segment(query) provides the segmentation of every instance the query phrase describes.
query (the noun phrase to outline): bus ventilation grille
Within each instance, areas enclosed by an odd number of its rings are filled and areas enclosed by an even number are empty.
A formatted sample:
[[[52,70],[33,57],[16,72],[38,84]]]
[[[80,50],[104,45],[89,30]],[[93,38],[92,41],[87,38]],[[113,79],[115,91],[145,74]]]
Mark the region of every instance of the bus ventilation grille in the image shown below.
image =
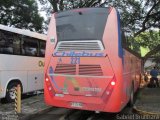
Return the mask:
[[[98,76],[102,76],[103,74],[102,70],[100,65],[79,65],[79,75],[85,75]]]
[[[71,51],[78,50],[76,51],[89,50],[104,50],[104,48],[101,42],[102,41],[96,40],[91,40],[87,41],[62,41],[58,42],[56,49],[56,51]]]
[[[72,64],[57,64],[55,71],[55,74],[64,74],[75,75],[76,73],[76,65]]]

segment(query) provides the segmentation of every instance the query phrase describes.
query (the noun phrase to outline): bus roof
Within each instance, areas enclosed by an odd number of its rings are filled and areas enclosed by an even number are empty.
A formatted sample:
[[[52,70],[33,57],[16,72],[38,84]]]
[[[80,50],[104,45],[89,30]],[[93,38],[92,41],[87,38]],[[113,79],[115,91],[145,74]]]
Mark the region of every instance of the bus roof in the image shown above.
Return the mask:
[[[34,32],[30,32],[32,31],[22,29],[10,27],[0,24],[0,30],[3,30],[15,33],[28,36],[31,37],[43,40],[46,40],[47,39],[47,35]]]

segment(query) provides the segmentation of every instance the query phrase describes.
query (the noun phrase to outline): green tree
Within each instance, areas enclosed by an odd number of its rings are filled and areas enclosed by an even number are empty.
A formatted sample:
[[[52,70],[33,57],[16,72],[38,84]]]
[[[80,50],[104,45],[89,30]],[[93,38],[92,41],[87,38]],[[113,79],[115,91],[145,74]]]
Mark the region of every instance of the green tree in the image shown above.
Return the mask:
[[[53,12],[63,11],[64,10],[76,8],[91,7],[99,6],[102,0],[39,0],[41,4],[46,5],[45,8],[48,9],[53,9],[51,10],[47,11],[50,12],[53,10]],[[51,6],[48,6],[48,2],[49,2]]]
[[[144,32],[135,37],[135,42],[136,40],[137,44],[143,47],[148,47],[150,51],[143,57],[144,61],[149,57],[155,58],[155,61],[160,63],[160,58],[159,60],[160,56],[160,36],[158,31],[154,31],[150,30],[152,31]]]
[[[121,15],[122,23],[123,29],[124,27],[125,32],[129,32],[133,37],[135,37],[140,34],[140,33],[145,31],[151,28],[160,28],[160,0],[125,0],[106,0],[104,4],[108,6],[112,6],[116,7],[119,11]]]
[[[28,29],[32,31],[42,32],[42,29],[43,17],[41,17],[38,13],[38,8],[37,4],[35,0],[0,0],[0,24],[6,25],[8,26],[12,26],[23,29]]]
[[[148,32],[144,32],[135,37],[135,41],[139,42],[137,43],[144,47],[146,47],[146,46],[151,50],[155,48],[156,48],[157,45],[160,44],[160,36],[158,31],[146,31]],[[157,52],[159,51],[156,51],[153,53]]]

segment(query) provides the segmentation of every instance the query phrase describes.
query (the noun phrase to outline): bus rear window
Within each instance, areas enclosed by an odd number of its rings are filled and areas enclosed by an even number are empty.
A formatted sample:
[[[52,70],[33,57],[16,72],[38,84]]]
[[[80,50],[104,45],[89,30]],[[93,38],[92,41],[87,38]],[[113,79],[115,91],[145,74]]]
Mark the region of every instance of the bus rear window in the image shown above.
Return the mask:
[[[56,15],[56,21],[57,37],[58,41],[64,41],[85,40],[102,40],[103,34],[107,19],[108,15],[108,8],[86,8],[84,9],[72,10],[64,12],[61,12]]]

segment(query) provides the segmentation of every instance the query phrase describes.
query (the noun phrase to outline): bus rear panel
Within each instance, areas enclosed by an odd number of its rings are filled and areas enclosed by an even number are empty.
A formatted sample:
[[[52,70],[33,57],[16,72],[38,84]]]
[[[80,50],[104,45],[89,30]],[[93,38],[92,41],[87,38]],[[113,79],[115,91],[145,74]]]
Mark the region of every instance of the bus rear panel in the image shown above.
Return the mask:
[[[125,58],[129,58],[124,55],[131,56],[131,54],[122,54],[126,51],[122,47],[121,43],[120,22],[118,12],[113,8],[83,8],[81,9],[76,9],[58,13],[56,13],[52,16],[51,21],[49,27],[47,43],[46,49],[45,68],[45,80],[44,85],[45,99],[46,103],[53,106],[69,108],[74,109],[78,109],[95,111],[112,112],[119,112],[126,105],[129,100],[130,94],[128,97],[127,95],[131,90],[127,89],[132,87],[132,81],[136,86],[139,83],[134,83],[135,80],[131,80],[131,71],[128,75],[130,76],[125,79],[125,74],[123,69],[126,67],[124,60]],[[132,55],[132,59],[136,56]],[[132,67],[128,65],[127,67]]]

